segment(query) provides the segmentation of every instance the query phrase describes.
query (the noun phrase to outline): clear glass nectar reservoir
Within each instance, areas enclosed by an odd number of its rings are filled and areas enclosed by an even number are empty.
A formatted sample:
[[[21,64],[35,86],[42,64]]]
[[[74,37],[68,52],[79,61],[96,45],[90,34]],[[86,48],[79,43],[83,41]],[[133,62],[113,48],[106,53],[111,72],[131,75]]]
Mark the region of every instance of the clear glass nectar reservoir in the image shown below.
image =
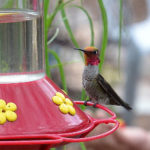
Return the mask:
[[[38,5],[42,4],[37,0],[26,0],[29,4],[24,6],[29,7],[31,8],[29,9],[25,8],[17,8],[9,9],[11,8],[4,9],[0,9],[0,83],[9,83],[24,82],[36,80],[41,78],[44,77],[45,73],[44,66],[44,50],[43,21],[43,17]],[[19,2],[20,7],[24,4],[20,3]],[[31,9],[32,4],[33,5],[33,9]]]

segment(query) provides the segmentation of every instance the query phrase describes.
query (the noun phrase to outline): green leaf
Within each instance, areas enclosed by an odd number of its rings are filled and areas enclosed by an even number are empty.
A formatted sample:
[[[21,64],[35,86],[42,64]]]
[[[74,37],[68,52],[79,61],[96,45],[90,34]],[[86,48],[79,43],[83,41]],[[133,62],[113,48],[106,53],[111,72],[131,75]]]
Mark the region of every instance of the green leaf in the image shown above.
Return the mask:
[[[80,145],[82,150],[86,150],[85,144],[82,142],[80,142]]]
[[[50,28],[53,21],[57,13],[65,7],[65,5],[66,5],[73,1],[74,0],[70,0],[66,2],[60,2],[59,0],[52,14],[47,16],[47,27]]]
[[[63,21],[65,25],[66,29],[68,32],[69,36],[71,40],[77,49],[78,47],[79,49],[79,46],[74,36],[71,28],[68,20],[64,9],[63,7],[61,11],[62,18],[66,18],[64,19],[63,20]]]
[[[49,150],[56,150],[56,148],[52,148]]]
[[[48,77],[52,77],[51,76],[49,65],[48,48],[47,41],[48,34],[47,19],[48,12],[49,6],[49,2],[51,1],[47,0],[44,0],[44,32],[45,46],[45,59],[46,73]]]
[[[63,150],[66,150],[66,145],[64,145],[63,148]]]
[[[80,5],[83,6],[84,0],[80,0]]]
[[[65,74],[64,70],[63,65],[57,53],[53,50],[48,49],[48,53],[51,53],[54,57],[56,60],[58,64],[59,70],[60,75],[63,88],[63,91],[64,89],[67,93],[68,92],[67,87],[65,76]]]
[[[102,19],[103,25],[103,29],[102,40],[102,44],[100,54],[101,52],[100,57],[101,62],[99,66],[99,70],[101,71],[104,61],[106,48],[107,47],[108,37],[108,26],[107,15],[103,2],[103,0],[98,0],[98,2],[101,12]]]
[[[90,45],[93,46],[94,46],[94,31],[93,22],[87,10],[80,6],[76,5],[70,5],[73,7],[79,8],[80,10],[84,12],[88,19],[90,27],[91,35],[91,41]]]
[[[119,15],[119,35],[118,48],[118,69],[120,73],[120,60],[121,52],[122,38],[122,32],[123,18],[123,2],[124,1],[120,0],[120,4]]]
[[[14,3],[14,0],[8,0],[8,1],[2,8],[8,9],[6,8],[12,8]]]
[[[81,99],[82,101],[86,101],[86,96],[87,98],[85,90],[83,88],[81,94]],[[81,105],[80,108],[83,110],[85,110],[86,106],[85,105]]]
[[[48,13],[50,0],[44,0],[44,14],[47,15]]]
[[[47,45],[49,45],[55,40],[59,33],[59,28],[57,28],[56,31],[52,37],[47,43]]]
[[[71,27],[67,18],[66,13],[64,8],[61,9],[61,14],[65,27],[72,42],[76,48],[79,48],[79,45],[75,38],[75,37],[72,31]],[[83,60],[83,56],[81,52],[79,52],[81,57],[82,57],[82,61]],[[65,18],[65,19],[64,20],[64,18]]]

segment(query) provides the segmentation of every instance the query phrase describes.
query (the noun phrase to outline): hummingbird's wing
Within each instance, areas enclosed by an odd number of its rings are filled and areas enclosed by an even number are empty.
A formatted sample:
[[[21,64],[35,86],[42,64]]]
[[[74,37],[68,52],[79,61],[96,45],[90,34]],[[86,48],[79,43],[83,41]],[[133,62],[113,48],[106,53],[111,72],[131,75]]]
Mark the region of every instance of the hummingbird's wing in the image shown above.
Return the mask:
[[[128,105],[130,104],[125,103],[117,94],[106,80],[99,74],[98,73],[97,80],[97,81],[103,91],[106,93],[110,100],[110,104],[115,105],[121,105],[127,109],[127,110],[131,110],[132,108]]]

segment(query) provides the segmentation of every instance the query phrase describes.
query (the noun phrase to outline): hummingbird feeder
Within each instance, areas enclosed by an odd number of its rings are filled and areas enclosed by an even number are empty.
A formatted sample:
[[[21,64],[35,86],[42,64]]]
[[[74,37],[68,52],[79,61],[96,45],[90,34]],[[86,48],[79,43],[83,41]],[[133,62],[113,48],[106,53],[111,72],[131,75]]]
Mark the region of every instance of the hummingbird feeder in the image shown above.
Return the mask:
[[[85,103],[81,101],[73,101],[52,81],[45,75],[44,62],[44,49],[43,26],[43,14],[42,16],[43,8],[43,0],[19,0],[21,1],[14,0],[9,9],[8,1],[0,0],[0,43],[0,149],[7,150],[47,150],[50,148],[74,142],[84,142],[97,139],[102,138],[114,132],[118,128],[119,124],[114,113],[107,108],[98,104],[97,103],[96,107],[105,111],[112,117],[103,119],[96,119],[83,112],[78,106]],[[109,131],[90,137],[85,137],[88,133],[94,129],[97,125],[101,125],[103,123],[108,124],[110,123],[115,125]],[[91,106],[94,104],[88,101],[87,105]]]

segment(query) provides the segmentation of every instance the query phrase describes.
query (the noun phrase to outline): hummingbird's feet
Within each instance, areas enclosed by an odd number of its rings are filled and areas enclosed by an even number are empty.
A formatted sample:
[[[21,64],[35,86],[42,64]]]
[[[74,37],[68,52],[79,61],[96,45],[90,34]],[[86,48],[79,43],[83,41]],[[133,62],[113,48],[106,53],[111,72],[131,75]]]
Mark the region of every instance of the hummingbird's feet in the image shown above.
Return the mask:
[[[97,102],[92,105],[94,106],[92,107],[97,108],[96,105],[100,103]]]
[[[85,106],[87,106],[87,102],[90,102],[92,100],[86,100],[84,103]]]

